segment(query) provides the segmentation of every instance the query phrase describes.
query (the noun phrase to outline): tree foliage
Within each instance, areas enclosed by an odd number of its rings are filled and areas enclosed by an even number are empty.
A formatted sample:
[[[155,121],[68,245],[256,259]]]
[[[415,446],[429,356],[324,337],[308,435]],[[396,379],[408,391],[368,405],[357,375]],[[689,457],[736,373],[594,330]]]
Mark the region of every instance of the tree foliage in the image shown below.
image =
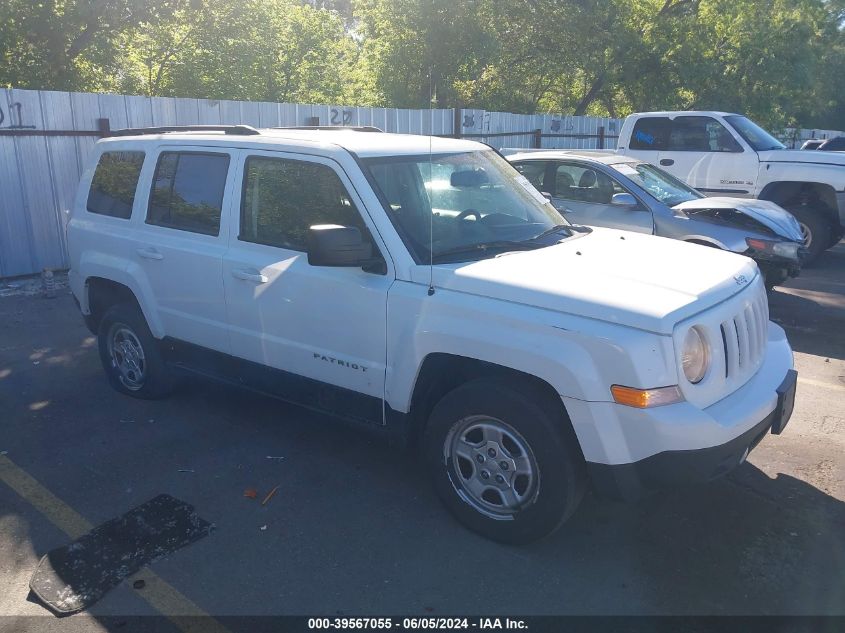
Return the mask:
[[[101,0],[8,0],[0,6],[0,84],[24,88],[107,90],[134,94],[413,107],[458,105],[516,112],[552,111],[618,116],[637,110],[714,108],[744,112],[770,126],[800,125],[845,128],[845,0]]]

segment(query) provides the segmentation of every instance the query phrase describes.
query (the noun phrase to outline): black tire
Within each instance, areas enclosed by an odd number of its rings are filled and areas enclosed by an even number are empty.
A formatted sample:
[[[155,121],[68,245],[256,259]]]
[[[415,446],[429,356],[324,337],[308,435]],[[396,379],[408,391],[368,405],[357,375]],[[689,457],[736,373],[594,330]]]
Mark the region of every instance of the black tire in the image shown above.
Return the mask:
[[[158,343],[151,333],[143,315],[135,304],[127,303],[113,305],[105,313],[100,322],[98,333],[98,345],[101,362],[110,384],[115,390],[123,394],[142,399],[159,399],[171,394],[173,384],[170,370],[164,360]],[[126,365],[130,365],[129,376],[120,368],[116,358],[124,359]]]
[[[423,438],[424,457],[438,495],[452,514],[468,528],[492,540],[512,544],[523,544],[548,536],[561,526],[573,513],[582,499],[586,485],[585,466],[572,428],[560,403],[554,403],[545,392],[528,381],[498,378],[481,378],[462,385],[443,397],[432,411]],[[498,466],[510,463],[510,478],[501,484],[515,500],[520,493],[524,498],[512,510],[504,507],[505,499],[497,490],[494,478],[509,475],[508,470]],[[495,429],[504,423],[501,444],[486,443],[486,436],[473,425],[483,426],[488,423]],[[473,461],[468,457],[454,458],[453,444],[461,438],[473,440]],[[520,474],[517,460],[524,464],[532,461],[536,468],[536,478]],[[468,482],[487,487],[480,500],[469,490]],[[485,496],[499,499],[502,507],[498,509]],[[524,460],[520,455],[520,446],[528,447]],[[498,447],[499,454],[488,453],[491,447]],[[462,441],[461,446],[464,450],[471,445]],[[482,481],[481,477],[488,468],[488,477]],[[483,456],[487,461],[477,462]]]
[[[820,211],[805,205],[786,207],[786,209],[796,217],[805,235],[805,245],[808,253],[802,263],[806,264],[813,262],[821,253],[827,249],[831,239],[832,230],[829,222]]]

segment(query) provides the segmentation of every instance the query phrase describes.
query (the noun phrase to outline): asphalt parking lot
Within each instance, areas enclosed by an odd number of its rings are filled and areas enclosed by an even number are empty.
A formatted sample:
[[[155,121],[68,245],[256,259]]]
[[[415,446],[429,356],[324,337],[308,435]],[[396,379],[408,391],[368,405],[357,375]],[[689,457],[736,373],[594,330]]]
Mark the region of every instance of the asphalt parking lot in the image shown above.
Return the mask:
[[[100,366],[95,344],[65,289],[54,299],[10,293],[0,304],[0,616],[48,616],[37,621],[39,630],[74,621],[85,630],[98,630],[98,617],[154,614],[262,615],[267,614],[845,614],[845,241],[771,297],[771,317],[786,328],[795,351],[799,382],[794,416],[782,437],[768,436],[737,472],[705,486],[659,494],[629,506],[588,495],[575,517],[550,539],[520,549],[498,545],[467,532],[446,513],[430,489],[421,466],[414,457],[326,418],[271,399],[192,378],[168,401],[146,402],[123,397],[109,388]],[[86,530],[164,492],[195,505],[199,515],[217,526],[211,535],[155,563],[116,588],[82,615],[58,621],[29,596],[28,582],[42,555]],[[23,628],[32,620],[3,618],[1,626]],[[260,498],[277,485],[278,493],[263,507]],[[258,500],[244,497],[247,488],[258,490]],[[142,590],[131,586],[136,578],[148,581]]]

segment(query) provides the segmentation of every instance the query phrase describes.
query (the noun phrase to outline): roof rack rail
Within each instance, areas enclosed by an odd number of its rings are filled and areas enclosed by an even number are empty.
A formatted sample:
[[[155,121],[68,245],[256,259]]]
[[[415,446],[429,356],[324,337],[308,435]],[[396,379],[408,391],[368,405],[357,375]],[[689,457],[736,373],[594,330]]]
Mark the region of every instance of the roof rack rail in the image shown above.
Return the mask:
[[[167,126],[136,128],[129,128],[113,130],[106,132],[104,136],[125,136],[148,135],[168,133],[189,132],[223,132],[228,135],[242,135],[247,136],[260,134],[260,131],[249,125],[187,125],[183,126]]]
[[[346,126],[342,125],[326,126],[321,126],[283,126],[269,128],[275,130],[311,130],[322,131],[345,130],[364,132],[374,132],[383,133],[383,130],[374,126]]]

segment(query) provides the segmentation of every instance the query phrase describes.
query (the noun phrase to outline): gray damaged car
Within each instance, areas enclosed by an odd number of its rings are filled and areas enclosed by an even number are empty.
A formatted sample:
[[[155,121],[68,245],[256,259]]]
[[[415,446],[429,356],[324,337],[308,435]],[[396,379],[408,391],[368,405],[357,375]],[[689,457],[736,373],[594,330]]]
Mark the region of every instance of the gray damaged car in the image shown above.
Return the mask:
[[[550,197],[553,204],[571,223],[608,227],[653,234],[731,251],[751,257],[757,262],[769,288],[799,274],[803,252],[800,225],[791,214],[772,202],[743,198],[707,197],[666,172],[646,162],[608,152],[560,150],[527,151],[523,150],[504,150],[506,157],[536,188]]]

